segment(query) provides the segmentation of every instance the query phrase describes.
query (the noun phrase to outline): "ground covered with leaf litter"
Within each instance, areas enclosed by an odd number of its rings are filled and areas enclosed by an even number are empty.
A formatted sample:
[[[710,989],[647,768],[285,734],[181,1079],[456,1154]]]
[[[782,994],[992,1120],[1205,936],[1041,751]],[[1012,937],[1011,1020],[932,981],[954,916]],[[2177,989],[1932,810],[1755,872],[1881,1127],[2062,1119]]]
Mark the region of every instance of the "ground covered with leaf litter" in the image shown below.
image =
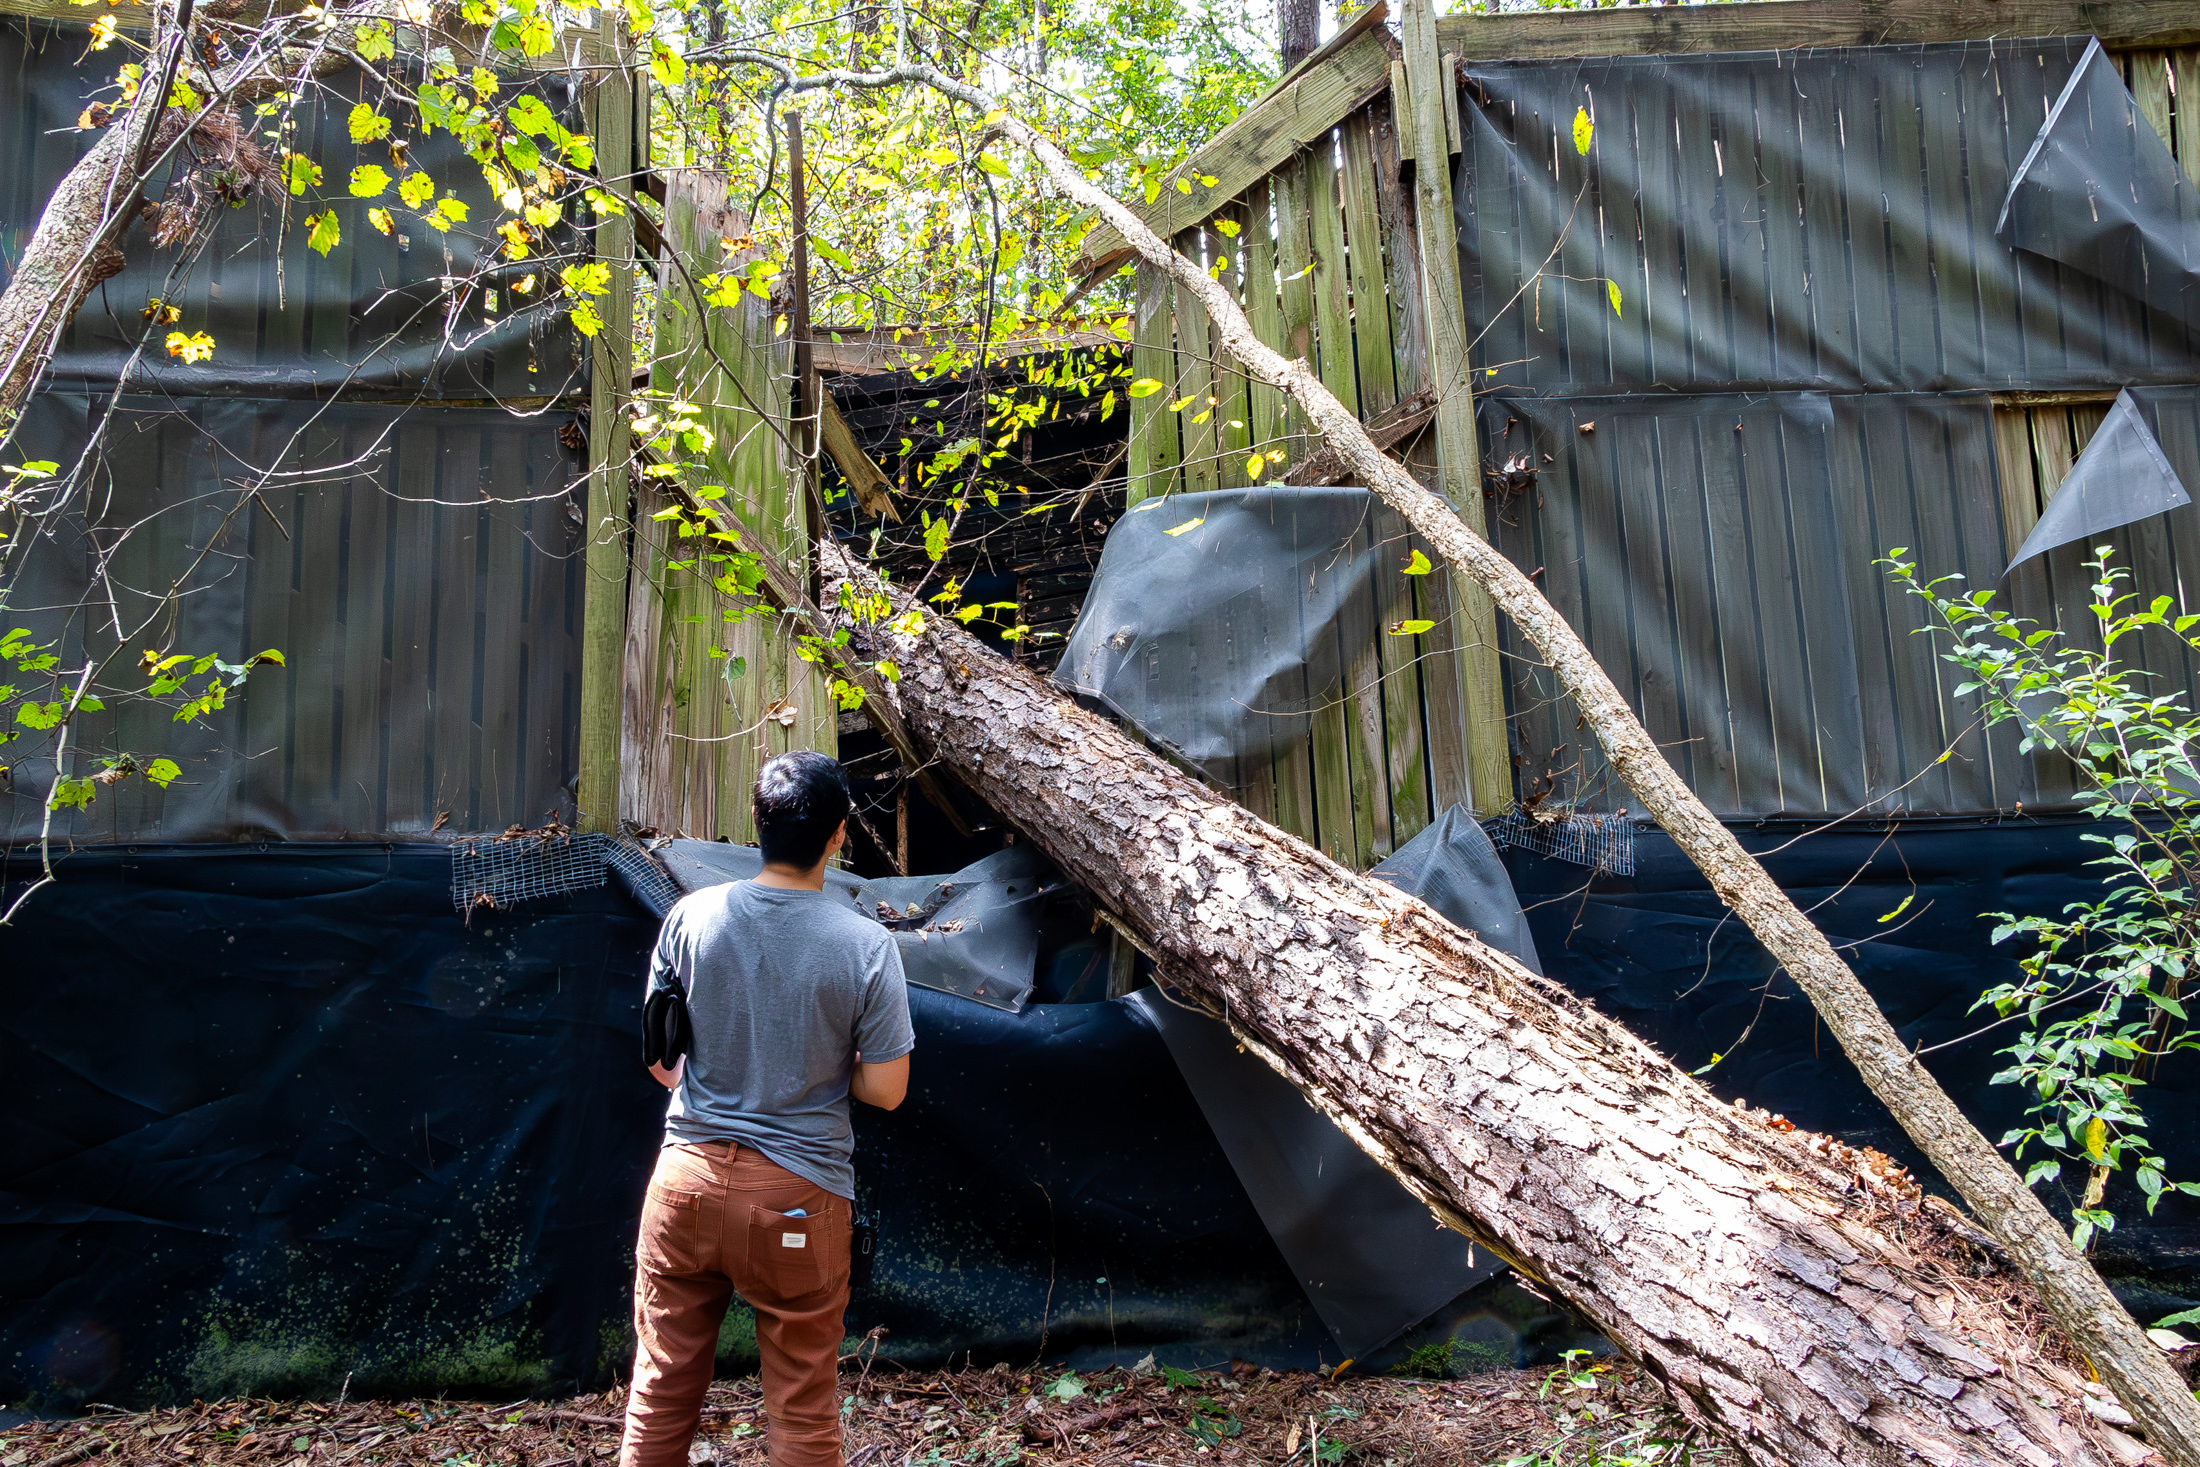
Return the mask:
[[[1435,1467],[1439,1464],[1662,1464],[1682,1455],[1713,1464],[1722,1455],[1689,1438],[1652,1385],[1629,1366],[1491,1372],[1453,1381],[1281,1373],[1243,1364],[1213,1372],[1115,1370],[1086,1374],[988,1369],[926,1373],[859,1370],[850,1361],[844,1407],[848,1467],[1011,1467],[1139,1467],[1199,1467],[1220,1462],[1312,1467]],[[553,1404],[531,1401],[489,1405],[443,1401],[306,1403],[240,1400],[130,1413],[102,1410],[72,1421],[35,1423],[0,1432],[0,1467],[64,1467],[77,1463],[281,1464],[285,1467],[394,1463],[457,1467],[583,1467],[617,1458],[623,1390]],[[751,1377],[715,1383],[692,1461],[763,1467],[763,1404]]]

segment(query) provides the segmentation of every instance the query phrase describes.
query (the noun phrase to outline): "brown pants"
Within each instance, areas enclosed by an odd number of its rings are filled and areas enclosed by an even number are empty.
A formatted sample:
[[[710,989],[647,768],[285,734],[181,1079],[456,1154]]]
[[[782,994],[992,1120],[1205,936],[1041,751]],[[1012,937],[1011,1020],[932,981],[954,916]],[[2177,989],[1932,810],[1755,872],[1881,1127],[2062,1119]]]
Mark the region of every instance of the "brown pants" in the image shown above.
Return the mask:
[[[771,1467],[840,1467],[842,1460],[836,1367],[849,1294],[850,1204],[746,1148],[728,1142],[666,1147],[661,1153],[641,1218],[635,1291],[636,1351],[620,1467],[685,1467],[713,1370],[721,1323],[735,1291],[755,1312]]]

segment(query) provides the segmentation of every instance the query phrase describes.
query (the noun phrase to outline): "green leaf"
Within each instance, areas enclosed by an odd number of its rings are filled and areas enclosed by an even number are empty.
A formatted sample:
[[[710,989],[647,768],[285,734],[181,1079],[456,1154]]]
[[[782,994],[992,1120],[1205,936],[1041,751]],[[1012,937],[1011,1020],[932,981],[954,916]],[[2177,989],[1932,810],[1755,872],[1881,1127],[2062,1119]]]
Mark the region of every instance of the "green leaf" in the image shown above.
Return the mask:
[[[1914,901],[1915,892],[1904,897],[1897,907],[1882,915],[1877,919],[1878,923],[1883,924],[1887,923],[1902,915]]]
[[[359,26],[354,35],[354,49],[361,58],[370,62],[390,60],[395,54],[393,29],[387,21],[370,21]]]
[[[284,170],[289,190],[293,196],[303,196],[310,187],[319,187],[323,178],[323,169],[304,154],[291,152],[285,155]]]
[[[144,770],[146,779],[158,787],[164,789],[180,775],[180,767],[172,760],[165,757],[153,759]]]
[[[983,172],[998,177],[1008,177],[1011,171],[1007,164],[987,153],[981,152],[976,159],[976,165]]]
[[[378,165],[368,164],[353,168],[349,182],[349,191],[354,197],[369,198],[377,197],[388,188],[391,178],[387,171]]]
[[[341,235],[340,221],[335,211],[331,209],[322,213],[310,216],[305,221],[308,231],[307,240],[308,246],[325,257],[340,243]]]
[[[349,134],[352,142],[360,144],[381,140],[389,135],[392,129],[392,123],[390,119],[379,114],[371,107],[361,102],[351,109],[348,121]]]
[[[1135,399],[1144,398],[1162,391],[1164,384],[1157,379],[1149,378],[1141,378],[1132,382],[1126,389],[1127,396]]]
[[[1388,629],[1391,635],[1406,636],[1424,634],[1434,629],[1435,621],[1427,619],[1406,619],[1395,623]]]
[[[1085,1386],[1074,1372],[1065,1372],[1048,1387],[1047,1393],[1055,1399],[1065,1401],[1076,1399],[1086,1394]]]
[[[679,85],[684,79],[686,71],[685,59],[661,40],[653,40],[650,70],[653,78],[664,86],[671,87]]]
[[[430,176],[423,172],[415,171],[399,183],[399,197],[408,208],[419,209],[435,196],[436,184]]]

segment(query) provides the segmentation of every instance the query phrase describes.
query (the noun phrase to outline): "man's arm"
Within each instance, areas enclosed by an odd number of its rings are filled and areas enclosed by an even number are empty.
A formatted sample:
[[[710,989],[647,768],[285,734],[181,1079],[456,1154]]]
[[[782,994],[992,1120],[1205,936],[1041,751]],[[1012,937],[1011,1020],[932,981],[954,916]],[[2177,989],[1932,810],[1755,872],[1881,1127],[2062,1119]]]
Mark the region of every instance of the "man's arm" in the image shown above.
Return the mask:
[[[904,1054],[895,1059],[878,1063],[864,1063],[859,1057],[855,1065],[850,1085],[850,1094],[856,1100],[889,1111],[898,1107],[906,1097],[911,1056]]]
[[[675,1088],[679,1082],[684,1062],[684,1055],[669,1070],[662,1066],[653,1064],[648,1066],[649,1074],[668,1090]]]

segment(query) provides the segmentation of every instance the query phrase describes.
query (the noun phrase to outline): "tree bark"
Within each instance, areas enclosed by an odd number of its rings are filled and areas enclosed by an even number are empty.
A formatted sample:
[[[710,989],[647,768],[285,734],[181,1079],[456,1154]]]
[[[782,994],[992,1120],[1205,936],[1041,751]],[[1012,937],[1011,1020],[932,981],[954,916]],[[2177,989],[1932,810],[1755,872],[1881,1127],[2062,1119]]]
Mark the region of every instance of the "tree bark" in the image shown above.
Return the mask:
[[[1287,72],[1319,48],[1321,8],[1319,0],[1276,0],[1276,10],[1281,70]]]
[[[852,623],[857,648],[899,661],[901,677],[887,698],[932,755],[1039,845],[1156,959],[1163,978],[1210,1003],[1239,1035],[1449,1223],[1556,1289],[1668,1386],[1681,1411],[1763,1463],[1880,1462],[1895,1456],[1987,1466],[2140,1462],[2147,1449],[2085,1408],[2086,1386],[2030,1289],[1961,1241],[1986,1239],[1905,1179],[1832,1141],[1783,1131],[1768,1115],[1726,1106],[1624,1029],[1392,888],[1361,877],[1194,782],[951,623],[937,619],[914,638]],[[828,606],[846,578],[877,585],[836,548],[827,548]]]
[[[1355,416],[1326,388],[1304,360],[1289,360],[1259,340],[1235,296],[1200,264],[1179,255],[1122,203],[1091,182],[1051,141],[1010,115],[1001,124],[1068,196],[1106,218],[1140,257],[1161,267],[1207,311],[1216,350],[1236,358],[1253,378],[1285,391],[1302,407],[1327,448],[1336,451],[1370,491],[1398,512],[1447,564],[1478,584],[1557,675],[1622,780],[1804,992],[1868,1086],[2008,1253],[2078,1349],[2176,1467],[2200,1467],[2200,1403],[2112,1294],[2054,1217],[1906,1048],[1868,992],[1825,938],[1675,772],[1587,646],[1527,576],[1463,522],[1457,512],[1378,448]],[[983,94],[934,72],[920,80],[974,105],[989,105]],[[1421,139],[1419,157],[1441,159],[1446,151],[1433,136]],[[1468,390],[1463,377],[1433,384],[1439,393]]]

